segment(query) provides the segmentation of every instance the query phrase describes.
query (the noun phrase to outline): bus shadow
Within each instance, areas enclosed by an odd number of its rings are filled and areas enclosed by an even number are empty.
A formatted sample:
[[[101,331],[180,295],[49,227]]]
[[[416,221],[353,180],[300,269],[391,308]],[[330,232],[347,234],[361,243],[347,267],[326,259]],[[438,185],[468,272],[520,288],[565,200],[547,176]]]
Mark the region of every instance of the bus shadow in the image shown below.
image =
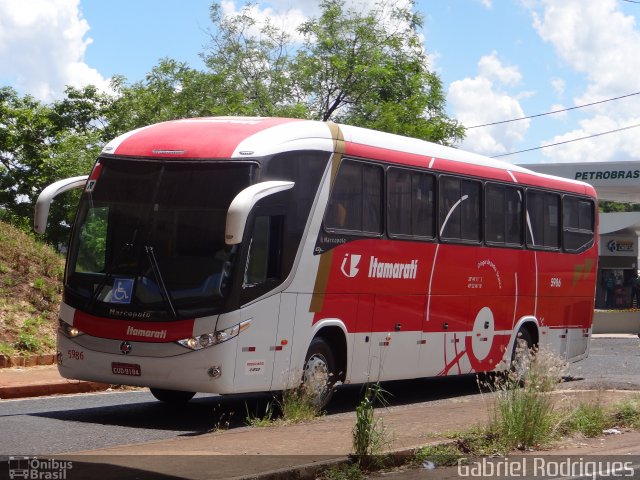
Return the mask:
[[[172,431],[181,436],[195,436],[220,430],[234,429],[248,426],[250,419],[259,420],[279,417],[278,396],[266,393],[262,394],[220,396],[210,395],[198,395],[188,403],[177,406],[168,405],[158,401],[147,401],[148,395],[141,396],[142,400],[123,399],[123,404],[33,413],[29,415],[63,421],[144,429],[156,431]],[[381,385],[385,392],[385,397],[390,406],[396,406],[440,400],[456,397],[478,394],[479,390],[475,375],[464,375],[455,377],[418,379],[383,382]],[[364,385],[345,385],[337,389],[332,401],[325,411],[326,415],[353,412],[361,400],[365,389]]]
[[[381,382],[385,400],[387,401],[389,406],[397,406],[448,399],[458,397],[479,394],[479,389],[475,374],[448,377],[437,377]],[[327,409],[327,414],[343,413],[353,411],[362,399],[367,385],[345,385],[337,389],[334,399]]]

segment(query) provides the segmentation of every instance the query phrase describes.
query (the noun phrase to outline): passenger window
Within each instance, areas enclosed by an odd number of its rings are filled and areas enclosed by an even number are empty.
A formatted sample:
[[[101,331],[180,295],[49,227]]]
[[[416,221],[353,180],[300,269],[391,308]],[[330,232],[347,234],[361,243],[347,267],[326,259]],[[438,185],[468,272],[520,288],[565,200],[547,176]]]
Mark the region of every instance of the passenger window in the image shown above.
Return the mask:
[[[487,184],[485,191],[485,234],[487,243],[510,246],[521,246],[523,234],[522,231],[522,194],[519,188],[503,185],[491,184]]]
[[[441,238],[471,242],[479,242],[481,237],[480,231],[481,221],[480,213],[481,195],[481,182],[453,177],[443,176],[440,180],[440,196],[439,221]]]
[[[356,161],[344,160],[341,165],[336,178],[325,215],[324,222],[326,229],[348,230],[372,234],[382,234],[382,226],[383,171],[380,166]]]
[[[560,196],[556,194],[534,190],[527,190],[527,245],[533,248],[550,249],[558,249],[560,246]]]
[[[397,168],[389,168],[387,175],[387,189],[388,207],[387,218],[389,234],[393,236],[408,236],[434,238],[435,180],[433,175]]]
[[[563,200],[563,241],[564,249],[569,252],[580,252],[587,248],[592,244],[594,237],[594,205],[591,201],[569,196],[565,196]]]

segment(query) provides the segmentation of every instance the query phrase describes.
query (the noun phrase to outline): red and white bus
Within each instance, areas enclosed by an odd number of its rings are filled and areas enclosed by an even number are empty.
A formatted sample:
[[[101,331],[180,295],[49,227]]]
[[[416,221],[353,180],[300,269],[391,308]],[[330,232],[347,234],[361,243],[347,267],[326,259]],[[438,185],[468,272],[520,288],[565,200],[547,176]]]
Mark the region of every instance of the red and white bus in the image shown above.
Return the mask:
[[[116,138],[104,148],[89,176],[58,181],[43,191],[36,207],[35,230],[44,231],[50,202],[57,193],[82,185],[82,194],[68,249],[58,340],[59,373],[68,378],[150,387],[156,398],[168,401],[188,400],[195,392],[232,393],[279,390],[292,386],[299,377],[316,389],[321,405],[329,398],[331,383],[356,383],[501,370],[510,364],[518,337],[531,346],[545,346],[572,361],[587,357],[593,313],[597,255],[597,212],[594,188],[584,183],[538,174],[521,167],[428,142],[344,125],[292,119],[222,117],[171,121],[142,128]]]

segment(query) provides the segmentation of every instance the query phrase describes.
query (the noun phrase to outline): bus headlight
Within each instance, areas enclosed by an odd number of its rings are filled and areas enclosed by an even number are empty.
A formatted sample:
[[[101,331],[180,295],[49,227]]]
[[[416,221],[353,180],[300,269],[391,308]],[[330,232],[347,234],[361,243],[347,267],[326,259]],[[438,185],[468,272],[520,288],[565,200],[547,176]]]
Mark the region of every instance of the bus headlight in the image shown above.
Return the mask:
[[[247,320],[226,329],[210,333],[200,335],[200,336],[179,340],[178,339],[177,343],[192,350],[198,350],[222,343],[235,337],[242,331],[250,326],[251,320]]]
[[[68,338],[74,338],[80,335],[85,334],[77,328],[65,322],[61,319],[59,319],[59,331]]]

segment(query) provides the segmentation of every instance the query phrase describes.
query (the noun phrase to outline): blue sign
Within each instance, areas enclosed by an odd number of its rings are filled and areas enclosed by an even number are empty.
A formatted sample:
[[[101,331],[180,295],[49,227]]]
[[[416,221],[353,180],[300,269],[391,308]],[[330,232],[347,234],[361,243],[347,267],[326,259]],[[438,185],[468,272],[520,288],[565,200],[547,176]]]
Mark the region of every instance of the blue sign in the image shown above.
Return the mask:
[[[120,278],[116,278],[114,281],[111,298],[111,303],[125,304],[129,304],[131,302],[134,280],[132,279]]]

